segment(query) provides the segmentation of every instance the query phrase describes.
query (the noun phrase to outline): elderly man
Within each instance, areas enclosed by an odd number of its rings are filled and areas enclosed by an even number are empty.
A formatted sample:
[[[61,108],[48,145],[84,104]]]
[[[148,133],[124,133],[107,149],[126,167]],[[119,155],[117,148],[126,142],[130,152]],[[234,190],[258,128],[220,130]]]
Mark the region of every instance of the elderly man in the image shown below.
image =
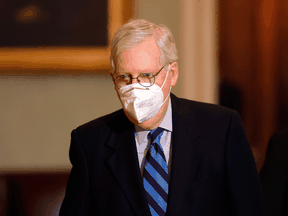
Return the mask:
[[[235,215],[248,216],[265,215],[262,193],[254,161],[239,115],[234,111],[219,106],[181,99],[170,93],[172,87],[176,85],[178,77],[177,51],[173,37],[169,29],[163,25],[157,25],[145,20],[133,20],[120,27],[113,38],[111,50],[111,75],[115,85],[115,89],[122,104],[123,109],[92,121],[79,127],[72,132],[70,152],[70,159],[73,166],[68,183],[65,198],[60,212],[60,216],[110,215],[137,216],[146,215],[212,215],[227,216]]]

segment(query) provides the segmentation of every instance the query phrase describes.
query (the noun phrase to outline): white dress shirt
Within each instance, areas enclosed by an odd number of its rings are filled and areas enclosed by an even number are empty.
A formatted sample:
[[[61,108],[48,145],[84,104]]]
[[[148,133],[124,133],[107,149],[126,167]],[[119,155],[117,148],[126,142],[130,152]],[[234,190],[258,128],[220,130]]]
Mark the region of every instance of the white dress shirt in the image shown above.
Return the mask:
[[[163,128],[165,129],[160,139],[160,143],[163,149],[166,160],[168,163],[168,172],[170,178],[171,162],[172,147],[171,143],[172,123],[172,111],[171,100],[169,97],[169,102],[168,106],[167,111],[162,122],[160,123],[159,127]],[[135,138],[138,156],[139,164],[141,171],[142,176],[143,174],[144,159],[145,157],[148,149],[150,145],[151,144],[147,141],[151,142],[148,140],[147,136],[150,131],[148,130],[143,129],[140,127],[134,124],[135,128]]]

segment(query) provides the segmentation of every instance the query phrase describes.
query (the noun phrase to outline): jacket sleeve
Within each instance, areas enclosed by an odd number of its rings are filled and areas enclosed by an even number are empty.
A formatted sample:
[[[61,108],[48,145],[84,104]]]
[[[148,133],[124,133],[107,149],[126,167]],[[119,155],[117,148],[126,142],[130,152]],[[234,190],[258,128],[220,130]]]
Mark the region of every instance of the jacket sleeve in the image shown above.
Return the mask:
[[[84,216],[88,215],[89,207],[89,198],[88,194],[89,184],[88,172],[86,160],[84,152],[78,137],[75,129],[71,135],[71,142],[69,154],[70,159],[72,167],[68,181],[66,191],[65,197],[62,204],[59,216]]]
[[[230,200],[234,214],[232,215],[243,216],[262,216],[267,215],[266,208],[264,201],[264,197],[257,171],[254,158],[243,126],[240,117],[237,112],[233,111],[231,116],[229,128],[227,136],[226,147],[226,160],[227,170],[228,184],[231,200]]]

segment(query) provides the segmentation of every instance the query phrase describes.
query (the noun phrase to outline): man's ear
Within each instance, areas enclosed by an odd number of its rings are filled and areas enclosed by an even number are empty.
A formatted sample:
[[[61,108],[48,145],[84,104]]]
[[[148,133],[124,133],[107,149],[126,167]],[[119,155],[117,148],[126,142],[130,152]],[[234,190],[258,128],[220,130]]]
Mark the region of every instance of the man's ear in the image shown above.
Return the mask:
[[[178,79],[178,64],[177,62],[173,62],[170,66],[171,80],[171,85],[173,88],[176,84]]]

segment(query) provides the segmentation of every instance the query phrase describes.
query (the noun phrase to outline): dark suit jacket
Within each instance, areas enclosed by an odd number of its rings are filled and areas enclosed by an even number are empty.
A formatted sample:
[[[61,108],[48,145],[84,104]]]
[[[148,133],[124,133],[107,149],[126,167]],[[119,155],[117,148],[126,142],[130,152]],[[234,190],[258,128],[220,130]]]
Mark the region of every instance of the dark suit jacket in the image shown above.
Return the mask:
[[[262,191],[257,175],[255,163],[239,115],[234,111],[219,106],[180,99],[171,94],[173,127],[172,140],[172,154],[171,177],[169,186],[168,205],[166,215],[221,216],[231,215],[252,216],[265,215]],[[140,172],[134,135],[134,126],[126,117],[122,109],[113,113],[90,122],[81,126],[72,132],[72,138],[70,150],[70,159],[73,166],[68,182],[66,194],[59,216],[112,215],[128,216],[133,215],[143,216],[150,214],[145,195],[142,178]]]
[[[266,155],[266,159],[260,174],[260,178],[263,188],[265,196],[267,202],[267,206],[269,215],[274,216],[288,216],[288,127],[279,131],[272,136],[269,143]]]

